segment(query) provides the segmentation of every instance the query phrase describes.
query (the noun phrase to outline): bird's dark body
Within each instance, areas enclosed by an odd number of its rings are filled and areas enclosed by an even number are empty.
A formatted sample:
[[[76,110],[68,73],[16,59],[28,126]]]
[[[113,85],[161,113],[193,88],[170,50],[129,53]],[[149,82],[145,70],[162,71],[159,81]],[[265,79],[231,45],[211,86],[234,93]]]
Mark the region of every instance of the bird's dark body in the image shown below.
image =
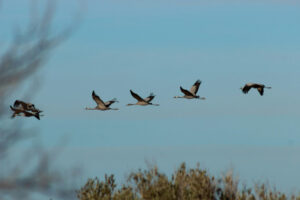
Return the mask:
[[[242,90],[244,94],[247,94],[251,88],[257,89],[257,90],[262,97],[264,93],[264,88],[272,89],[270,88],[272,87],[266,87],[265,85],[256,83],[248,83],[246,84],[245,84],[243,88],[240,89]]]
[[[14,118],[16,116],[22,116],[22,115],[26,117],[31,117],[33,116],[39,120],[40,120],[40,117],[39,112],[32,112],[21,109],[15,108],[11,106],[10,105],[11,110],[15,112],[13,113],[12,118]]]
[[[34,104],[25,102],[20,100],[16,100],[14,103],[14,108],[17,108],[22,109],[27,111],[38,112],[42,112],[42,111],[34,107],[36,106]]]

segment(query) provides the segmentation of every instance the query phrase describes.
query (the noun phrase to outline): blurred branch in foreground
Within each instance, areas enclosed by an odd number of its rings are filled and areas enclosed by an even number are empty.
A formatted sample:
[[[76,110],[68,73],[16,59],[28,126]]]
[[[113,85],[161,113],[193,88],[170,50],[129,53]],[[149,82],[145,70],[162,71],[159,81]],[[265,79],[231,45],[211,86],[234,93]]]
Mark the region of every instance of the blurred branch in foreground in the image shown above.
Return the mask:
[[[68,198],[74,191],[72,188],[67,186],[68,177],[64,172],[52,166],[53,161],[55,157],[52,152],[48,152],[41,147],[34,146],[26,152],[19,152],[16,144],[22,142],[29,137],[33,140],[32,135],[23,129],[21,124],[9,119],[9,105],[14,102],[8,102],[9,97],[32,76],[39,69],[44,65],[52,51],[72,34],[75,28],[79,23],[79,18],[74,19],[73,23],[63,29],[59,32],[54,33],[51,28],[55,7],[53,3],[49,0],[46,5],[42,16],[37,16],[35,10],[31,11],[32,16],[28,27],[23,30],[17,29],[15,30],[12,43],[0,57],[0,199],[32,199],[34,195],[49,195],[48,199],[53,196]],[[21,159],[15,155],[16,152],[22,153]],[[33,3],[31,8],[35,8]],[[30,95],[35,91],[30,91]]]

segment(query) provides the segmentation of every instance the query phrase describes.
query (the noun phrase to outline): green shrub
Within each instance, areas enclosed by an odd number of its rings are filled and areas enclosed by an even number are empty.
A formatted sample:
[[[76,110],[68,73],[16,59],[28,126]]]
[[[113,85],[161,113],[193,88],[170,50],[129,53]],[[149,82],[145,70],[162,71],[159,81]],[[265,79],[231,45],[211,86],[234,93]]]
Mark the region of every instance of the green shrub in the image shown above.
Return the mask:
[[[296,200],[300,200],[300,196],[297,197],[293,195],[289,197],[285,194],[280,192],[275,189],[271,189],[264,184],[256,184],[254,189],[240,186],[237,177],[236,179],[231,171],[221,178],[216,178],[208,174],[206,170],[201,170],[199,165],[193,169],[187,169],[184,162],[174,173],[171,178],[160,172],[157,167],[153,167],[147,170],[139,170],[130,174],[127,183],[119,189],[116,189],[115,179],[113,175],[109,176],[105,175],[105,180],[101,181],[97,178],[88,180],[86,184],[76,193],[79,200],[285,200],[289,199]]]

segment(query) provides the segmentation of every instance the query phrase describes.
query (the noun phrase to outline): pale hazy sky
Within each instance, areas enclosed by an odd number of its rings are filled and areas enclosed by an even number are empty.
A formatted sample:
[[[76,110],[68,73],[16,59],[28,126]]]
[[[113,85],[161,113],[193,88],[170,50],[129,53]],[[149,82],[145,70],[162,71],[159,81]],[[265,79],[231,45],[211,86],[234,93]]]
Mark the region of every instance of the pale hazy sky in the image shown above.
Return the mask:
[[[117,173],[122,181],[123,175],[133,170],[146,167],[146,161],[155,163],[169,174],[185,160],[191,168],[198,162],[215,174],[233,167],[243,181],[251,183],[256,180],[267,180],[278,187],[288,191],[299,191],[300,145],[300,92],[300,5],[292,1],[228,1],[224,2],[164,0],[156,1],[117,1],[91,0],[84,6],[84,18],[82,24],[72,37],[55,51],[46,66],[38,73],[41,78],[41,85],[33,100],[37,107],[44,110],[45,116],[39,121],[32,119],[16,119],[26,122],[26,126],[37,128],[40,132],[40,138],[46,146],[54,147],[65,134],[70,139],[60,162],[65,167],[75,162],[84,165],[86,173],[83,178],[98,176],[103,177],[104,173]],[[3,1],[0,12],[0,44],[7,44],[15,24],[26,24],[29,6],[27,1]],[[74,1],[65,1],[58,4],[54,28],[58,29],[70,21],[78,6]],[[121,102],[112,106],[121,110],[105,112],[83,110],[87,106],[91,107],[95,104],[90,96],[93,89],[105,100],[116,97]],[[124,107],[128,103],[136,101],[130,96],[129,89],[133,89],[142,96],[147,96],[151,91],[157,95],[153,102],[160,103],[160,107]],[[202,84],[198,94],[206,97],[207,101],[177,99],[171,97],[180,94],[179,87],[189,88],[198,79],[202,79]],[[256,91],[250,91],[248,95],[243,95],[239,89],[246,82],[257,82],[272,86],[262,98]],[[11,97],[12,101],[16,98],[22,98],[22,92]]]

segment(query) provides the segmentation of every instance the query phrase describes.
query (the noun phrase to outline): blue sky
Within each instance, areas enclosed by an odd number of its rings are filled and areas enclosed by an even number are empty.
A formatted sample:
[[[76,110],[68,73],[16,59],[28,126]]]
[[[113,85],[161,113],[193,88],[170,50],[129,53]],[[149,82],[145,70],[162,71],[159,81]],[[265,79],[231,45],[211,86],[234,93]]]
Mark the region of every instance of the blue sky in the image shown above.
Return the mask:
[[[41,85],[32,101],[46,113],[41,122],[33,119],[16,119],[25,122],[27,126],[39,130],[41,141],[50,148],[55,148],[59,140],[66,135],[70,139],[59,163],[65,166],[75,163],[83,165],[86,171],[82,178],[101,176],[110,171],[122,177],[132,170],[146,167],[145,160],[156,163],[167,173],[171,173],[181,162],[186,161],[191,168],[198,162],[216,174],[232,167],[238,173],[242,180],[251,183],[256,180],[263,179],[287,191],[299,190],[298,186],[300,162],[297,156],[300,150],[300,126],[298,122],[300,114],[300,96],[298,92],[300,84],[300,22],[299,4],[293,1],[228,1],[224,2],[163,0],[159,1],[101,1],[91,0],[84,6],[84,18],[79,28],[68,41],[55,50],[46,66],[38,72]],[[0,30],[0,44],[7,44],[14,24],[26,24],[28,13],[28,1],[3,1],[0,12],[0,22],[5,27]],[[71,1],[65,1],[58,4],[54,27],[58,29],[69,23],[79,5]],[[90,96],[93,89],[105,100],[117,97],[120,103],[112,105],[120,111],[103,112],[83,110],[87,106],[91,107],[95,105]],[[207,97],[206,101],[175,99],[171,97],[180,94],[179,87],[189,88],[198,79],[202,79],[202,84],[198,94]],[[129,89],[133,89],[142,96],[147,96],[151,91],[157,95],[153,102],[162,105],[158,107],[128,107],[124,105],[136,101],[130,96]],[[239,89],[245,82],[257,82],[272,86],[262,98],[256,91],[250,91],[248,95],[243,95]],[[22,98],[24,91],[12,95],[11,99]]]

